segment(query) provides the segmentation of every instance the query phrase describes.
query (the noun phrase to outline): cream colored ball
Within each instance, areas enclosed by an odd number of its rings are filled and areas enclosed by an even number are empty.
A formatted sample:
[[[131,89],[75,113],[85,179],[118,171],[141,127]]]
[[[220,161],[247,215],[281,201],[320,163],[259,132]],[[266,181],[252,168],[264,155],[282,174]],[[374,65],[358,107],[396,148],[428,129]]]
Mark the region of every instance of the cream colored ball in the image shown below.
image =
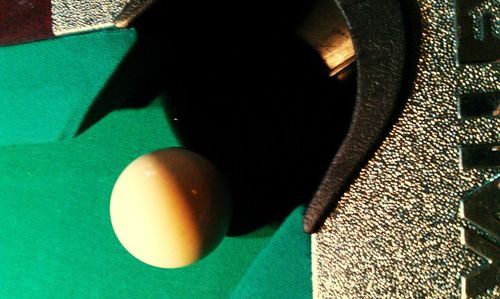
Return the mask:
[[[112,225],[117,238],[129,253],[146,264],[163,268],[176,268],[186,266],[199,260],[208,254],[219,244],[225,235],[229,225],[231,210],[230,196],[225,181],[211,162],[196,153],[180,148],[170,148],[156,151],[142,156],[132,162],[121,174],[116,182],[111,195],[110,212]]]

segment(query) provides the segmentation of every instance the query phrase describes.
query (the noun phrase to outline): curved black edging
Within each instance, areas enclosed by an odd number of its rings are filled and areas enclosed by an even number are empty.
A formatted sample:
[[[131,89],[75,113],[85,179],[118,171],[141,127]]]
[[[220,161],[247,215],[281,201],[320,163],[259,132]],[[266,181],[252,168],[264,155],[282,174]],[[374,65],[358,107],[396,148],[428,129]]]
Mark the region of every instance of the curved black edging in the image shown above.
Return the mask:
[[[357,97],[352,120],[349,130],[342,144],[330,165],[325,176],[308,207],[303,218],[304,232],[313,233],[318,230],[336,205],[339,199],[380,144],[394,121],[395,115],[401,110],[405,89],[404,83],[411,70],[407,68],[408,56],[407,23],[411,17],[405,21],[404,8],[399,0],[335,0],[336,4],[340,7],[346,19],[357,54]]]

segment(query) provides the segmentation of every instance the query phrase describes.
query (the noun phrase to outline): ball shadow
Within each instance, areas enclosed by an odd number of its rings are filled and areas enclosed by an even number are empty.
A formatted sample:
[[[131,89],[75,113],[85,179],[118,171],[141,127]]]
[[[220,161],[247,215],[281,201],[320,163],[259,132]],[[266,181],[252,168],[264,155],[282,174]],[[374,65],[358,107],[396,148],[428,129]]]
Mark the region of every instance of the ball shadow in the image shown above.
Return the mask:
[[[167,43],[163,51],[167,58],[165,70],[165,96],[164,106],[169,122],[184,146],[203,155],[215,163],[226,178],[231,188],[234,205],[230,235],[244,234],[270,222],[280,220],[287,215],[298,205],[311,199],[349,126],[356,92],[355,75],[344,81],[328,77],[328,70],[319,56],[310,47],[294,36],[290,20],[286,27],[269,21],[267,25],[262,22],[256,27],[248,27],[245,22],[235,21],[233,15],[218,18],[221,24],[199,25],[196,31],[171,28],[163,32]],[[231,29],[223,24],[229,18],[233,19]],[[175,19],[182,18],[178,10]]]
[[[281,220],[298,205],[311,199],[349,126],[356,92],[355,74],[342,81],[328,77],[328,70],[319,56],[293,34],[294,28],[307,9],[308,1],[238,4],[226,0],[219,3],[158,1],[153,7],[136,21],[134,25],[138,33],[137,43],[128,55],[133,70],[124,66],[125,72],[118,72],[101,97],[108,102],[111,94],[127,92],[129,100],[120,108],[138,108],[146,106],[160,91],[165,93],[164,107],[168,119],[183,146],[199,153],[213,161],[227,179],[231,189],[234,205],[230,235],[241,235],[268,223]],[[104,111],[96,104],[96,110]]]

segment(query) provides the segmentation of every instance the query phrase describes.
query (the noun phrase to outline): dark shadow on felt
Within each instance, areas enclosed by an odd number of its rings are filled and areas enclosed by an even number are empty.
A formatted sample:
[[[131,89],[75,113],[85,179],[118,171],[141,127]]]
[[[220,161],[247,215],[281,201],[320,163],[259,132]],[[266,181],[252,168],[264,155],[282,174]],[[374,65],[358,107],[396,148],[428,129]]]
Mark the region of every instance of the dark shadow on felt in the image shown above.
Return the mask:
[[[350,122],[355,93],[355,75],[343,83],[328,77],[328,71],[319,56],[291,33],[296,22],[303,12],[304,2],[295,1],[295,5],[287,4],[289,12],[284,11],[276,4],[261,13],[257,6],[245,7],[232,3],[224,3],[232,9],[219,9],[213,4],[202,3],[193,10],[193,3],[158,3],[134,23],[138,33],[138,41],[101,93],[83,123],[80,133],[116,107],[137,108],[146,106],[160,92],[166,93],[164,105],[170,123],[184,146],[205,156],[215,163],[228,180],[233,194],[234,210],[230,234],[235,235],[247,233],[265,224],[282,219],[298,205],[310,200],[343,138]]]

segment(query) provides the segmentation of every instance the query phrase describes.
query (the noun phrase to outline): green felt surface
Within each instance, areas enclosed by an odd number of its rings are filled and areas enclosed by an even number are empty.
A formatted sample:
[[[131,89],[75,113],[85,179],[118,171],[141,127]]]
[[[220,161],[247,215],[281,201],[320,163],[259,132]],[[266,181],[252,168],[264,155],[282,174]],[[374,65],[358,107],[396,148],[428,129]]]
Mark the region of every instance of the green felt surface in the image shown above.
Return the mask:
[[[9,118],[0,119],[0,128],[8,128],[1,132],[0,153],[0,298],[230,298],[310,298],[310,238],[301,232],[300,209],[294,212],[275,235],[276,226],[269,225],[250,234],[238,237],[227,237],[213,253],[198,263],[186,268],[173,270],[158,269],[141,263],[126,252],[113,234],[109,216],[109,197],[114,183],[122,169],[136,157],[159,148],[180,145],[168,124],[163,109],[157,100],[145,108],[114,111],[79,137],[39,144],[24,144],[27,136],[43,135],[38,141],[45,140],[70,122],[78,120],[66,115],[38,123],[35,129],[24,125],[35,117],[55,108],[37,104],[26,109],[26,100],[16,101],[3,99],[0,104],[9,111]],[[83,115],[89,104],[110,73],[109,66],[116,65],[118,56],[99,53],[87,48],[95,44],[111,47],[117,43],[130,44],[130,32],[121,33],[106,31],[91,34],[66,37],[57,41],[62,48],[67,41],[72,49],[82,49],[80,59],[98,60],[109,67],[94,67],[93,71],[83,72],[64,70],[67,78],[60,78],[61,82],[46,87],[46,91],[35,101],[65,106],[64,111],[72,111],[73,115]],[[0,57],[6,57],[4,51],[20,60],[27,55],[35,70],[42,68],[32,56],[43,57],[53,41],[38,42],[29,52],[25,47],[0,48]],[[9,94],[10,99],[30,94],[21,87],[30,83],[17,82],[16,89],[8,90],[13,83],[0,80],[0,94]],[[77,81],[75,77],[93,87],[80,89],[70,86]],[[61,97],[65,84],[76,98]],[[29,130],[19,137],[17,131]],[[55,95],[59,96],[59,102],[52,99]],[[15,65],[17,60],[5,61]],[[13,49],[21,51],[16,54]]]
[[[267,226],[252,235],[239,238],[226,238],[218,249],[210,256],[191,267],[175,270],[161,270],[143,264],[132,257],[121,247],[112,230],[109,215],[109,198],[112,187],[121,170],[132,160],[142,154],[159,148],[178,145],[177,141],[167,125],[162,107],[156,103],[146,109],[116,111],[78,138],[56,143],[0,147],[0,228],[0,297],[6,298],[67,298],[78,295],[96,298],[117,298],[121,297],[166,298],[168,294],[174,294],[176,298],[223,298],[231,292],[256,255],[267,242],[274,229]]]
[[[276,299],[283,298],[310,298],[312,293],[312,285],[310,241],[310,236],[303,232],[302,223],[302,216],[304,211],[304,207],[300,207],[293,211],[290,215],[266,246],[259,254],[253,262],[233,293],[231,298],[272,298]]]
[[[73,136],[90,105],[109,77],[132,45],[136,38],[135,30],[107,30],[93,33],[66,37],[37,42],[5,47],[0,49],[0,145],[27,143],[49,142],[59,140]]]

